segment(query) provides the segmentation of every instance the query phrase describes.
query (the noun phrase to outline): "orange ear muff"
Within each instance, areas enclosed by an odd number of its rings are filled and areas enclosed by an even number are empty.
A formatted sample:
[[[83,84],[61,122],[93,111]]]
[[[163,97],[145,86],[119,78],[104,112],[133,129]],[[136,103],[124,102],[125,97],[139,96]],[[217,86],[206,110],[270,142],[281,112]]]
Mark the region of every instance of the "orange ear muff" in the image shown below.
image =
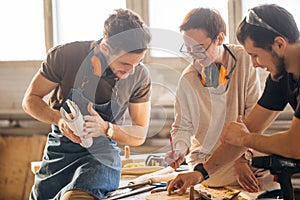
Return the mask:
[[[99,58],[97,56],[93,55],[91,58],[91,62],[94,70],[94,75],[99,76],[99,78],[102,74],[102,69],[101,62]]]
[[[200,80],[203,86],[206,86],[206,76],[204,72],[204,68],[203,68],[200,75]]]
[[[227,80],[226,77],[228,74],[228,72],[226,68],[222,65],[222,67],[221,65],[219,72],[220,70],[219,75],[219,83],[220,85],[224,85],[225,84]]]
[[[204,87],[205,85],[206,87],[206,82],[205,75],[202,71],[200,80]]]

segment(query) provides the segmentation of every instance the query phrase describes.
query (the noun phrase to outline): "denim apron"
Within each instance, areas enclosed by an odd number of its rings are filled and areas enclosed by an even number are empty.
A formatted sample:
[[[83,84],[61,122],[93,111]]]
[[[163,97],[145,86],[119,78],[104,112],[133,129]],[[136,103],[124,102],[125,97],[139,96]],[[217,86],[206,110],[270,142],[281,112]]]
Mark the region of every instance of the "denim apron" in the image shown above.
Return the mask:
[[[60,199],[65,192],[72,189],[78,189],[86,191],[99,198],[104,197],[107,192],[114,190],[119,186],[121,166],[120,151],[115,141],[103,136],[93,138],[93,145],[89,148],[84,148],[80,145],[72,142],[60,132],[58,126],[52,125],[52,131],[48,135],[47,141],[40,170],[35,174],[35,184],[32,189],[30,199]],[[94,75],[90,60],[92,55],[88,55],[84,62],[82,63],[75,81],[74,88],[71,89],[68,98],[75,102],[80,109],[83,115],[88,115],[87,106],[89,102],[94,102],[93,107],[105,121],[116,122],[123,114],[123,112],[120,113],[120,105],[118,101],[117,94],[118,90],[114,88],[112,93],[111,100],[103,104],[96,104],[94,100],[86,98],[84,94],[87,88],[92,86],[92,93],[96,92],[97,84],[100,78]],[[102,72],[106,72],[107,64],[102,54],[97,54],[100,58],[102,66]]]

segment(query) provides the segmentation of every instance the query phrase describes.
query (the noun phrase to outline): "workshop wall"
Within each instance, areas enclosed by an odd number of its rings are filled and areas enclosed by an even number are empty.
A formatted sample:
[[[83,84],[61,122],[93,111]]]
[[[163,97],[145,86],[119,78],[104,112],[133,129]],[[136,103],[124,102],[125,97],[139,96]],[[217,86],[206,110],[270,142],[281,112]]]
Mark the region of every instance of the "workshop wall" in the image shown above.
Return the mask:
[[[0,196],[0,200],[27,200],[29,197],[30,191],[33,184],[34,176],[31,170],[31,161],[41,160],[42,154],[46,139],[46,135],[32,135],[30,136],[0,136]]]

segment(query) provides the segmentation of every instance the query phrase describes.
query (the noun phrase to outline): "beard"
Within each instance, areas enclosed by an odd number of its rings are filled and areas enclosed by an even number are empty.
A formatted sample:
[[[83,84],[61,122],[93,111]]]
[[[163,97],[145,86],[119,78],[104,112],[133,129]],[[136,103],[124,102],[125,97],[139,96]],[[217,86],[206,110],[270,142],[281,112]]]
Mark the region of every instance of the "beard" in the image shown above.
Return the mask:
[[[276,52],[272,51],[271,54],[273,58],[274,58],[276,62],[275,65],[276,72],[277,73],[273,74],[272,78],[276,81],[278,81],[283,77],[286,72],[285,65],[285,58],[281,56],[279,56]]]

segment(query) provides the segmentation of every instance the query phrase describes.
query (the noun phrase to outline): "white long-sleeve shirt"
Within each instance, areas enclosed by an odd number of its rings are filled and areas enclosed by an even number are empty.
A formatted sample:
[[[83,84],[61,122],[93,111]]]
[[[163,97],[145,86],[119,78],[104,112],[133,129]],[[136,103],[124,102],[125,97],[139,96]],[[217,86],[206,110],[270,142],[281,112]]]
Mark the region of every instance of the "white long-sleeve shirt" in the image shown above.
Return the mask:
[[[175,120],[172,126],[171,132],[175,146],[179,140],[184,142],[189,148],[190,153],[187,155],[186,160],[192,168],[200,162],[205,163],[215,150],[220,144],[219,138],[221,134],[223,127],[227,122],[236,120],[238,115],[246,116],[256,103],[261,94],[258,71],[253,66],[249,56],[240,45],[227,45],[237,59],[236,67],[231,76],[227,91],[222,94],[215,94],[214,88],[209,88],[205,87],[201,84],[199,74],[192,65],[188,66],[183,72],[179,81],[176,94],[175,111]],[[234,63],[233,58],[228,53],[228,72]]]

